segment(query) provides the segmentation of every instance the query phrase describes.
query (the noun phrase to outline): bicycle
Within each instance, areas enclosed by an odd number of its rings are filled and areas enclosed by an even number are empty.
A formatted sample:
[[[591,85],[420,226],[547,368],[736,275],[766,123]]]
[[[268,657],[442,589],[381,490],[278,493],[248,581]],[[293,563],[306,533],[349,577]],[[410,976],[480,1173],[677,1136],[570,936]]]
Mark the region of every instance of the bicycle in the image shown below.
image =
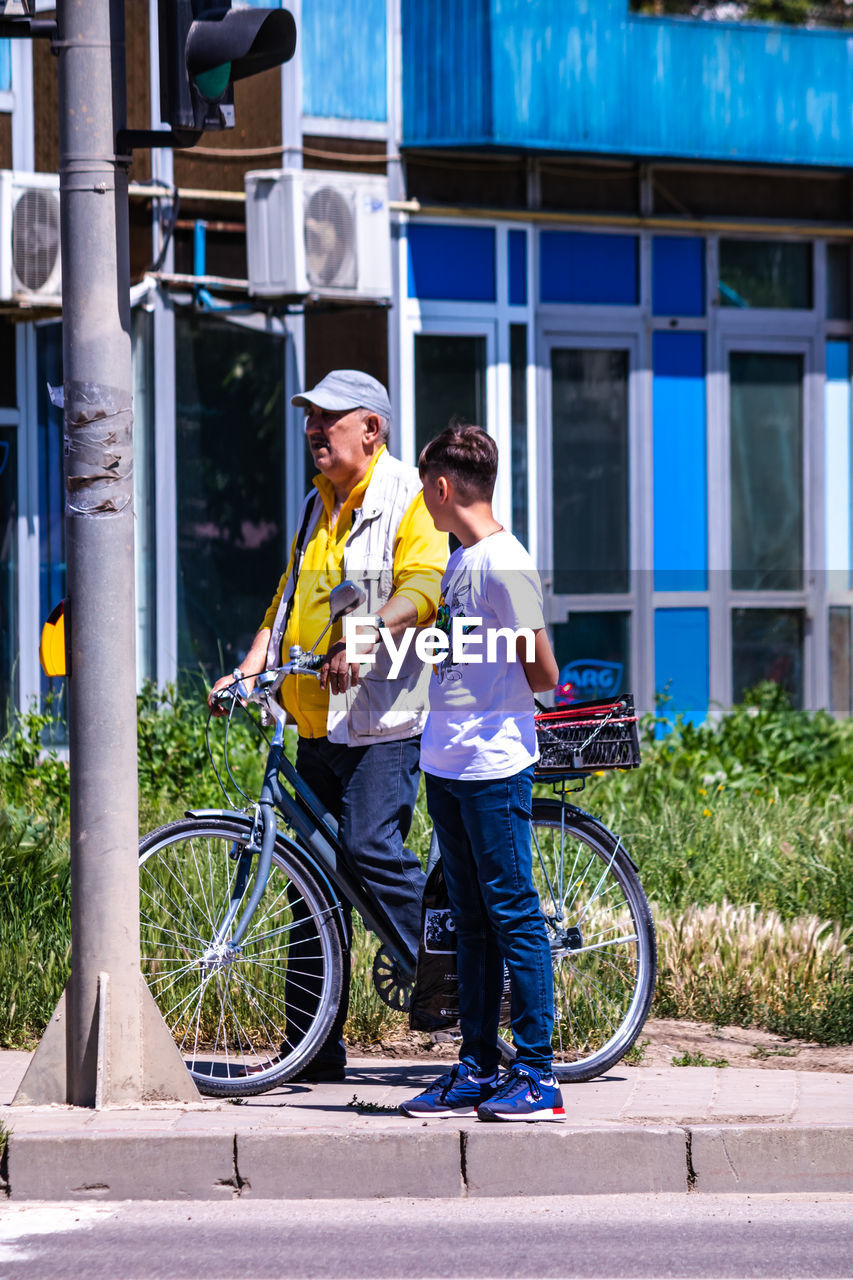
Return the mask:
[[[324,1039],[339,1005],[346,938],[341,900],[349,901],[381,943],[373,964],[373,980],[380,997],[394,1009],[408,1009],[417,961],[393,921],[348,867],[338,836],[337,823],[297,773],[284,750],[285,715],[275,696],[286,675],[317,676],[323,659],[315,654],[319,639],[307,654],[295,645],[285,665],[258,675],[250,693],[240,672],[231,687],[224,753],[229,778],[227,731],[236,705],[260,707],[265,723],[274,725],[259,796],[249,809],[199,809],[142,837],[139,853],[143,973],[200,1092],[213,1096],[232,1097],[261,1093],[292,1078],[309,1063]],[[620,840],[595,818],[565,801],[567,781],[583,771],[562,767],[549,773],[562,790],[561,798],[533,800],[534,873],[553,949],[555,1006],[555,1073],[564,1082],[587,1080],[606,1071],[624,1056],[640,1033],[652,999],[656,968],[654,926],[637,872]],[[354,583],[343,582],[330,593],[330,624],[358,607],[364,595]],[[511,1060],[513,1047],[501,1039],[502,1055]]]

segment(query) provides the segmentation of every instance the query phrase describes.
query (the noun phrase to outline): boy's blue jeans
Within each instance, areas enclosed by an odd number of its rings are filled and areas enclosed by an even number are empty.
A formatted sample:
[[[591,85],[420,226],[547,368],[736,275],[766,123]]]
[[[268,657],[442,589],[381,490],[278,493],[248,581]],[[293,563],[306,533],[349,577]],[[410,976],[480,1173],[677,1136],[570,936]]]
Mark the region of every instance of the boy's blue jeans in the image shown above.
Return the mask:
[[[511,1023],[518,1061],[547,1074],[552,1069],[553,983],[550,947],[537,893],[532,882],[531,809],[533,766],[511,777],[497,780],[459,781],[425,774],[428,806],[440,844],[444,870],[457,936],[460,1022],[462,1035],[460,1059],[477,1074],[492,1074],[500,1061],[497,1047],[504,960],[509,970],[511,989]]]

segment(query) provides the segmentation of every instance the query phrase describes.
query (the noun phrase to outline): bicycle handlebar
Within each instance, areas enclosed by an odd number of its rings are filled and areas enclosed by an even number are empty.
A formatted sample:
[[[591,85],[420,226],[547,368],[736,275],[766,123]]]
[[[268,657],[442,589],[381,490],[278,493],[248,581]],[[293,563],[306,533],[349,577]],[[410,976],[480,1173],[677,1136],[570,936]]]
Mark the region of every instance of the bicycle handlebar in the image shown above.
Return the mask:
[[[305,653],[297,646],[292,646],[289,661],[278,668],[252,674],[235,671],[232,684],[214,692],[210,695],[212,702],[225,706],[230,702],[253,703],[264,705],[278,689],[288,675],[311,675],[319,679],[325,655]],[[250,692],[244,682],[249,679],[255,682]]]
[[[319,679],[321,674],[321,669],[326,659],[324,655],[303,652],[298,645],[291,647],[289,661],[281,666],[258,674],[255,678],[255,684],[249,698],[254,701],[261,701],[265,695],[275,693],[288,675],[312,675]]]
[[[234,680],[232,684],[208,695],[212,710],[214,704],[226,705],[229,700],[245,705],[250,701],[257,703],[278,718],[272,704],[272,698],[288,675],[313,675],[319,679],[327,656],[313,653],[332,623],[350,613],[366,600],[366,591],[355,582],[345,579],[332,590],[329,597],[330,613],[329,621],[310,651],[304,652],[298,644],[291,646],[288,662],[272,670],[246,675],[238,669],[233,672]],[[256,681],[250,693],[244,683],[245,678]]]

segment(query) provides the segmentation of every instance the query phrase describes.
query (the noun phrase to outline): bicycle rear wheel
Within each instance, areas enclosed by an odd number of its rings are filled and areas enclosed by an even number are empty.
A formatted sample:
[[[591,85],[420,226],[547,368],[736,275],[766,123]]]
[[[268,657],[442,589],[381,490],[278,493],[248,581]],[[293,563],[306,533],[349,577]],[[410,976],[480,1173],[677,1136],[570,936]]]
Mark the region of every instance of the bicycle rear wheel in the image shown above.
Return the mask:
[[[240,1096],[260,1093],[290,1078],[310,1061],[329,1029],[339,1005],[343,967],[338,905],[295,848],[278,840],[267,887],[240,945],[231,948],[228,936],[214,947],[215,932],[225,913],[237,872],[239,856],[249,837],[249,826],[223,818],[199,818],[176,822],[147,834],[140,843],[141,956],[144,976],[199,1091],[212,1096]]]
[[[532,824],[533,874],[551,944],[554,984],[555,1023],[552,1041],[555,1074],[561,1082],[581,1082],[605,1073],[625,1055],[640,1034],[653,998],[657,967],[654,922],[637,873],[619,839],[589,814],[554,800],[534,800]],[[506,1057],[514,1056],[511,1047],[501,1045]]]

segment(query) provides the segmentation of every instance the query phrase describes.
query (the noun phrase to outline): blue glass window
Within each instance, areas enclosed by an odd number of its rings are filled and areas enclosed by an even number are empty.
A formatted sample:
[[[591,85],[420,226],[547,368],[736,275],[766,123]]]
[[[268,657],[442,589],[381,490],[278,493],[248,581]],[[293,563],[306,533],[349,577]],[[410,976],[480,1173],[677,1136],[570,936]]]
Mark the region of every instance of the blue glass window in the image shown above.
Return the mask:
[[[540,298],[541,302],[614,305],[636,305],[638,300],[638,241],[634,236],[561,231],[543,231],[540,235]]]
[[[707,498],[704,334],[658,332],[653,335],[654,584],[657,591],[705,590],[707,586]]]
[[[826,552],[829,590],[848,590],[851,584],[853,540],[853,511],[851,504],[851,460],[853,454],[851,436],[851,392],[850,343],[846,340],[829,340],[826,344],[826,379],[824,391]]]
[[[703,608],[656,609],[654,620],[655,648],[655,692],[669,699],[661,709],[666,716],[681,713],[690,722],[701,722],[706,718],[709,701],[709,624],[708,611]]]
[[[408,231],[409,261],[408,284],[409,296],[427,300],[496,302],[495,263],[495,231],[489,227],[410,224]]]
[[[826,376],[828,381],[848,382],[850,378],[850,343],[845,340],[828,340],[826,347]]]
[[[4,91],[8,92],[11,88],[11,63],[10,40],[0,40],[0,91]]]
[[[652,283],[653,315],[703,316],[705,309],[705,240],[698,238],[655,236],[652,243]]]
[[[508,265],[509,287],[509,301],[511,305],[527,305],[527,278],[526,233],[519,230],[510,230],[508,234]]]

